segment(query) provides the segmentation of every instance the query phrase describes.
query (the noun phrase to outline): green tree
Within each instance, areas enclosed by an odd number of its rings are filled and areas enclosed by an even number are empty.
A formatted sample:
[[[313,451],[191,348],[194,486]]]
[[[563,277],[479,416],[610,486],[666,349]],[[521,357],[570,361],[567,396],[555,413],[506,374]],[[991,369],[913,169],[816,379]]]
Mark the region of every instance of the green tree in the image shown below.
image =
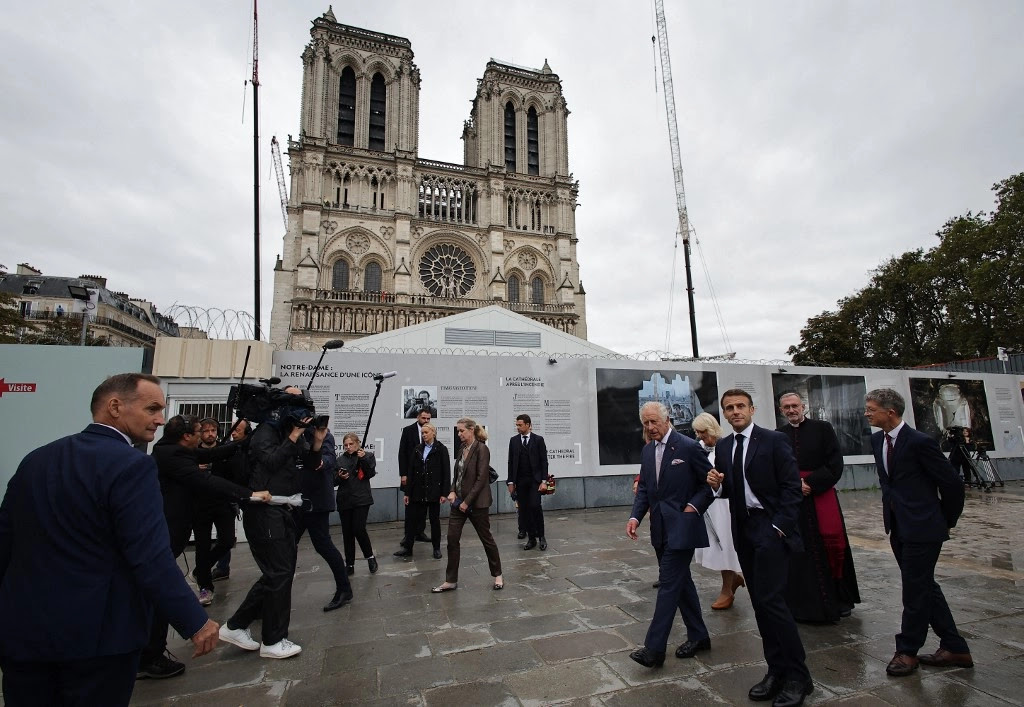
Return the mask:
[[[874,271],[867,287],[839,301],[837,309],[812,317],[801,331],[800,343],[787,350],[795,363],[857,366],[868,365],[899,367],[994,355],[998,346],[1024,349],[1024,332],[1019,325],[1024,309],[1024,172],[994,185],[997,208],[993,215],[969,213],[949,220],[937,234],[940,244],[926,252],[918,249],[887,261]]]
[[[42,345],[78,345],[81,340],[81,319],[64,316],[59,318],[55,316],[45,320],[45,323],[40,330],[24,334],[20,343]],[[106,338],[96,338],[89,335],[86,340],[86,346],[108,346],[109,344]]]
[[[13,294],[5,292],[0,292],[0,343],[18,343],[18,331],[27,325],[22,318],[18,309],[16,301]]]

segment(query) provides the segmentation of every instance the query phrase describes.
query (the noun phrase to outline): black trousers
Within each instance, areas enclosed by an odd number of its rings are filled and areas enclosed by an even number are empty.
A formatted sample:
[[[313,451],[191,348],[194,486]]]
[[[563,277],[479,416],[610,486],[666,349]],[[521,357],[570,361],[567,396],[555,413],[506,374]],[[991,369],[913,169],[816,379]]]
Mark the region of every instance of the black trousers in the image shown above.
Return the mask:
[[[754,610],[769,674],[783,680],[797,680],[805,683],[811,680],[805,661],[806,655],[796,624],[785,600],[785,594],[788,580],[790,551],[784,540],[773,526],[767,512],[753,512],[745,521],[735,543],[738,556]]]
[[[530,477],[518,477],[515,485],[518,504],[519,524],[519,529],[527,532],[529,538],[545,537],[545,532],[542,505],[542,496],[538,489],[538,484]]]
[[[132,694],[139,665],[139,651],[130,653],[67,661],[50,662],[9,660],[0,656],[0,669],[3,673],[3,695],[6,707],[92,707],[96,705],[128,706]]]
[[[352,567],[355,562],[355,543],[358,542],[364,558],[368,558],[374,555],[366,527],[366,523],[370,506],[360,506],[352,509],[339,511],[342,529],[345,563]]]
[[[890,544],[901,571],[903,609],[901,631],[896,636],[896,651],[914,656],[926,642],[929,624],[940,639],[940,647],[954,653],[969,653],[968,645],[958,631],[950,610],[941,589],[934,578],[934,571],[942,546],[942,542],[920,543],[905,543],[899,539],[897,531],[894,527],[890,535]]]
[[[262,573],[234,614],[226,622],[230,629],[246,628],[258,618],[262,621],[262,641],[264,645],[272,645],[287,637],[291,607],[291,591],[296,563],[296,546],[295,523],[291,511],[286,507],[253,505],[245,509],[243,516],[243,525],[253,557]]]
[[[197,508],[193,520],[193,531],[195,539],[195,575],[198,586],[202,589],[213,590],[213,582],[211,572],[213,565],[229,554],[235,542],[235,530],[236,508],[231,503],[213,504]],[[212,530],[215,526],[217,533],[216,544],[212,540]]]
[[[439,550],[441,537],[440,520],[440,501],[426,502],[419,502],[411,501],[406,508],[406,534],[402,544],[411,550],[414,544],[416,534],[421,531],[412,530],[416,528],[425,529],[428,516],[430,521],[431,533],[431,543],[434,549]]]
[[[311,542],[315,551],[326,561],[332,572],[336,585],[336,591],[343,594],[351,594],[352,590],[349,582],[343,558],[331,539],[329,527],[329,511],[302,511],[295,514],[296,526],[296,542],[300,541],[304,532],[308,529]]]
[[[139,661],[140,665],[148,665],[165,652],[166,648],[168,628],[169,624],[167,618],[158,611],[154,609],[149,641],[146,646],[142,649]],[[171,550],[174,558],[178,558],[183,553],[192,532],[191,518],[174,517],[167,519]]]

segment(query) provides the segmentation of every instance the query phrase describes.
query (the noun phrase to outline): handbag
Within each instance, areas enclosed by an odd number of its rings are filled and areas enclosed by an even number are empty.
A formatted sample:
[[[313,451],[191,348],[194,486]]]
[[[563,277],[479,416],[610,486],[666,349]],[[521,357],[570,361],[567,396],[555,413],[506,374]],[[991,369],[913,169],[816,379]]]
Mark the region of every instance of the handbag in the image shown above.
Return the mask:
[[[494,468],[491,465],[489,468],[489,483],[495,483],[498,479],[498,474]]]

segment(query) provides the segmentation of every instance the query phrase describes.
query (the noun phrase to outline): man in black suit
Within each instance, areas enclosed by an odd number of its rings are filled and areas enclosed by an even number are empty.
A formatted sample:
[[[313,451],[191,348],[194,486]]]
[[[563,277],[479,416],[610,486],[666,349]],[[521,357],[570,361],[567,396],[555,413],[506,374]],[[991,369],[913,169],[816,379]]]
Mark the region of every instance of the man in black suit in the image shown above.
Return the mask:
[[[112,375],[93,392],[91,406],[93,422],[82,432],[45,445],[26,456],[11,480],[0,508],[0,658],[5,704],[128,705],[132,693],[141,650],[149,636],[154,605],[196,648],[194,657],[210,652],[216,644],[218,625],[208,618],[172,558],[155,461],[131,445],[151,442],[163,420],[165,402],[158,377],[137,373]]]
[[[432,414],[431,409],[421,409],[416,416],[415,422],[403,428],[399,443],[398,460],[400,479],[400,490],[405,490],[412,465],[412,456],[417,448],[422,442],[422,426],[431,422]],[[426,515],[421,519],[417,527],[413,527],[413,520],[407,514],[405,518],[403,539],[400,543],[401,549],[392,554],[398,557],[412,557],[413,540],[421,542],[431,542],[425,534]]]
[[[891,676],[905,676],[916,670],[919,664],[943,667],[973,667],[973,660],[966,642],[959,633],[941,589],[933,576],[943,541],[949,540],[949,529],[955,526],[965,503],[963,483],[934,440],[902,422],[906,401],[892,389],[875,389],[866,394],[865,415],[871,425],[882,430],[872,435],[872,446],[882,493],[884,527],[890,538],[890,544],[901,571],[903,610],[901,630],[896,636],[896,651],[886,670]],[[939,648],[932,654],[917,654],[926,641],[929,624],[940,638]]]
[[[511,437],[509,445],[507,487],[510,493],[516,496],[518,503],[519,527],[528,534],[528,542],[522,549],[529,550],[539,545],[540,551],[545,551],[547,547],[542,506],[542,493],[547,490],[548,468],[547,451],[543,437],[532,432],[532,420],[528,414],[519,414],[516,419],[517,434]]]
[[[651,542],[659,559],[659,586],[654,615],[643,646],[630,655],[631,659],[646,667],[660,667],[664,661],[667,642],[677,607],[687,628],[687,640],[676,649],[676,658],[691,658],[699,651],[709,650],[711,646],[709,633],[701,616],[701,608],[690,570],[695,548],[709,546],[706,524],[702,516],[714,499],[705,481],[712,468],[707,456],[695,441],[679,434],[671,425],[667,408],[661,402],[647,402],[641,408],[640,419],[650,441],[643,449],[640,476],[630,518],[626,527],[627,536],[635,542],[639,523],[650,510]]]
[[[805,663],[805,653],[796,624],[785,600],[790,553],[803,550],[797,523],[802,496],[800,478],[792,449],[784,434],[753,425],[754,404],[749,393],[741,389],[729,389],[722,395],[721,409],[734,431],[716,444],[716,469],[709,471],[707,480],[717,494],[729,497],[734,542],[750,595],[768,669],[768,674],[747,693],[753,701],[773,700],[773,707],[797,707],[813,689],[813,683]]]

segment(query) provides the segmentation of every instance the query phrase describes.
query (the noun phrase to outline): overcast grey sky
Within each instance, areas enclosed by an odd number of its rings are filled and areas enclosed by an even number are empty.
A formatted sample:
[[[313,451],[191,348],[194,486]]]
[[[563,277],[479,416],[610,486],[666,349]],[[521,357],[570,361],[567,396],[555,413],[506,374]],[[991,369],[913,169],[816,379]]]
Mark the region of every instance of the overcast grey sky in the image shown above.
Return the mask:
[[[734,350],[741,359],[782,358],[807,320],[866,283],[869,271],[891,255],[937,243],[934,234],[950,216],[992,208],[991,184],[1024,169],[1024,4],[1015,0],[881,2],[667,1],[667,14],[688,206]],[[250,2],[41,2],[7,7],[0,31],[0,209],[4,215],[0,259],[8,268],[27,261],[50,275],[105,274],[111,287],[154,302],[165,311],[171,303],[252,310],[252,118],[249,74]],[[653,4],[634,2],[399,2],[338,4],[333,9],[340,22],[409,38],[421,73],[420,157],[462,163],[461,129],[488,58],[539,68],[545,59],[561,78],[569,109],[570,169],[581,184],[576,229],[591,341],[624,353],[665,348],[676,212],[663,97],[655,71]],[[311,21],[327,9],[327,2],[263,1],[260,7],[261,132],[263,137],[263,320],[267,328],[272,300],[272,267],[284,233],[269,151],[270,135],[297,134],[302,53]],[[701,354],[725,352],[699,258],[694,255]],[[670,350],[686,355],[690,349],[681,255]]]

